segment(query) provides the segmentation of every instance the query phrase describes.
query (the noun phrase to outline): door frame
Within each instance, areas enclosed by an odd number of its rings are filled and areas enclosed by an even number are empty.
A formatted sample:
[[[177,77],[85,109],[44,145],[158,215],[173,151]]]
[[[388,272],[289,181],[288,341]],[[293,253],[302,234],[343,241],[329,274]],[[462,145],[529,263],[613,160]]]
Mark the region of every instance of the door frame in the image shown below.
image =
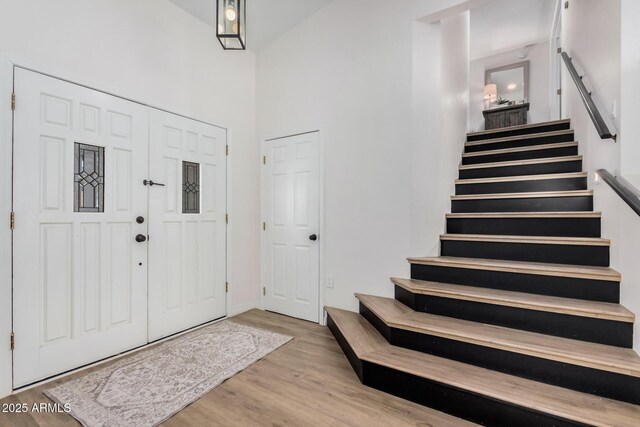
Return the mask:
[[[232,133],[229,128],[175,112],[169,109],[123,95],[118,89],[56,68],[49,65],[34,62],[26,59],[8,55],[0,52],[0,398],[13,394],[13,354],[9,345],[9,337],[13,330],[12,234],[8,227],[13,203],[13,112],[11,106],[11,97],[14,85],[14,68],[21,68],[70,83],[107,94],[128,101],[183,117],[225,130],[230,154],[226,155],[227,168],[226,191],[226,211],[230,219],[226,229],[226,282],[231,284],[232,222],[233,215],[230,190],[231,188],[233,142]],[[226,294],[226,316],[218,321],[237,313],[230,313],[233,287],[229,285],[229,290]],[[72,370],[35,383],[40,384],[76,371]],[[16,108],[19,108],[19,94],[17,94]],[[150,343],[135,350],[154,344]],[[15,222],[19,224],[19,217]]]
[[[260,259],[259,308],[264,310],[264,296],[262,291],[263,285],[266,281],[265,274],[265,240],[262,225],[266,210],[266,205],[265,194],[266,184],[265,169],[262,160],[267,153],[267,143],[274,140],[312,133],[317,133],[318,150],[319,154],[318,165],[318,177],[319,181],[318,188],[318,207],[319,213],[318,229],[319,261],[318,284],[318,317],[320,325],[326,325],[326,317],[324,312],[325,292],[325,227],[325,148],[322,127],[318,126],[311,130],[295,132],[283,132],[278,136],[264,137],[260,138],[260,158],[258,159],[260,170],[260,220],[257,226],[258,232],[260,236]]]

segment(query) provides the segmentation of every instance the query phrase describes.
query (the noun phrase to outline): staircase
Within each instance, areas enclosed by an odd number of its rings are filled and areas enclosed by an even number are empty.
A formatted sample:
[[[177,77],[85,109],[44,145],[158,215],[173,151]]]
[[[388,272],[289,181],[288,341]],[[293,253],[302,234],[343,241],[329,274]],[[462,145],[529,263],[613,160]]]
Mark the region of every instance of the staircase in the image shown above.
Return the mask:
[[[441,257],[410,257],[411,279],[392,278],[396,299],[358,294],[360,314],[326,307],[328,325],[363,384],[483,425],[530,426],[640,426],[640,358],[632,349],[634,314],[619,304],[621,274],[609,268],[609,240],[601,238],[601,214],[593,211],[593,193],[587,189],[587,174],[582,171],[582,161],[569,119],[468,134],[451,204],[453,213],[447,215],[447,232],[441,236]]]

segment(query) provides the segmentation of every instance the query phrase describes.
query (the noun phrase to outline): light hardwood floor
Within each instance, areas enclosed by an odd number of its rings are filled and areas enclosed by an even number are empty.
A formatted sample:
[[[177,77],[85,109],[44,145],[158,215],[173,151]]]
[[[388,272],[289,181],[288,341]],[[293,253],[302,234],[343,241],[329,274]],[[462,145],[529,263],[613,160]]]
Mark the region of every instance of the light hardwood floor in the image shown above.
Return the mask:
[[[225,382],[165,422],[162,426],[285,426],[337,425],[372,426],[469,426],[467,422],[364,386],[360,382],[328,329],[312,323],[258,310],[253,310],[233,318],[237,322],[295,336],[292,341]],[[46,413],[0,414],[0,426],[79,426],[70,415]],[[31,404],[50,401],[41,391],[112,363],[108,362],[14,395],[0,401]]]

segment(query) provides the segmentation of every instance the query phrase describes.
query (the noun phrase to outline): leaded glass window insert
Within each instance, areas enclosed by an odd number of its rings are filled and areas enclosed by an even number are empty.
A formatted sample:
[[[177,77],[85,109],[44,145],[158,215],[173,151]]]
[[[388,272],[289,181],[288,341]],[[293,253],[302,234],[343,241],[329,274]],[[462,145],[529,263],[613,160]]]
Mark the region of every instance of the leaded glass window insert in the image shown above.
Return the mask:
[[[75,142],[74,167],[74,212],[104,212],[104,147],[101,147]]]
[[[200,183],[199,179],[200,175],[200,165],[197,163],[183,161],[183,183],[182,187],[183,193],[183,213],[200,213]]]

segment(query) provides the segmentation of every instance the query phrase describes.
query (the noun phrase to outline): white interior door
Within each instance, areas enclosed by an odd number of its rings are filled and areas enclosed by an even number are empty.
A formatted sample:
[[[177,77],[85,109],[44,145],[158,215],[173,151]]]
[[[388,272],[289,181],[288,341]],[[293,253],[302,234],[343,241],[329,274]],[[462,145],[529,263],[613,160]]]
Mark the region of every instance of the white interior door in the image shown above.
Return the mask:
[[[149,341],[153,340],[226,315],[226,130],[172,114],[152,109],[150,113],[150,178],[165,186],[155,185],[150,188],[149,249]]]
[[[147,190],[142,184],[148,169],[148,112],[146,107],[86,88],[22,69],[16,68],[14,85],[17,98],[14,127],[14,206],[15,210],[13,308],[15,340],[14,362],[14,387],[18,387],[143,344],[147,342],[147,243],[135,241],[136,234],[147,235],[146,224],[135,223],[136,216],[147,216]]]
[[[265,161],[263,167],[263,216],[265,223],[262,244],[263,283],[264,291],[263,301],[264,309],[315,322],[319,321],[319,237],[319,159],[318,132],[271,140],[265,142]]]

